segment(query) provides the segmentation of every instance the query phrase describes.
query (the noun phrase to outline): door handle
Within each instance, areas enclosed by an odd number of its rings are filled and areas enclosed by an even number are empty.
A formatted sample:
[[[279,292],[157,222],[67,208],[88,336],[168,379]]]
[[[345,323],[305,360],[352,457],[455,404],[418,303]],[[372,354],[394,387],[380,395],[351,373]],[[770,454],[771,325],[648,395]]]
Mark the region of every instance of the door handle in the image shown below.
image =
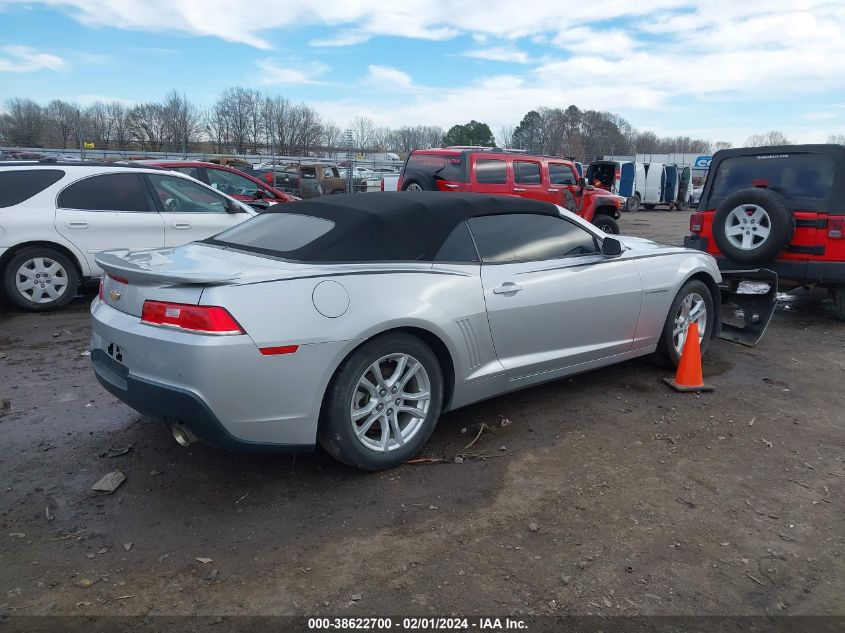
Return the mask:
[[[176,229],[187,229],[191,228],[191,223],[187,222],[175,222],[172,226]]]
[[[522,287],[512,282],[504,282],[501,286],[493,289],[493,294],[513,294],[522,290]]]
[[[449,189],[457,189],[459,185],[455,184],[446,184],[445,187]]]
[[[550,188],[546,190],[551,193],[556,193],[560,191],[560,189],[556,188]]]
[[[88,223],[86,221],[78,220],[70,220],[67,225],[71,228],[86,228],[88,227]]]
[[[524,192],[527,190],[524,188],[520,188],[514,187],[513,190],[515,192]]]

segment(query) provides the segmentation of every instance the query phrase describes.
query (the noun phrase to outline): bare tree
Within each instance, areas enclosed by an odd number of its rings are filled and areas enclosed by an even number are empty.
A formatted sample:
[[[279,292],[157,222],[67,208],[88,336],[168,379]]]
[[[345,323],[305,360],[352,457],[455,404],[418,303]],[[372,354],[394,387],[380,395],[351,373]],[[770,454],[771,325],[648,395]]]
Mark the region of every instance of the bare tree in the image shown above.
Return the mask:
[[[46,121],[44,110],[41,106],[31,99],[17,98],[11,98],[5,102],[4,126],[5,134],[10,145],[19,146],[36,146],[40,144]]]
[[[171,123],[168,119],[163,105],[156,103],[146,103],[132,107],[128,114],[128,128],[131,137],[139,143],[142,149],[150,151],[161,151],[165,143],[169,138],[168,133]]]
[[[109,145],[112,135],[112,130],[115,124],[115,120],[111,115],[107,105],[99,100],[86,109],[85,113],[87,122],[87,130],[90,134],[90,140],[103,149],[109,149]]]
[[[229,137],[228,126],[228,121],[222,104],[218,102],[206,112],[204,119],[206,132],[213,147],[217,153],[223,153],[223,149],[227,142]]]
[[[188,100],[185,95],[179,95],[174,89],[165,98],[162,108],[167,121],[166,139],[171,142],[177,147],[183,148],[183,151],[187,151],[190,142],[198,137],[201,126],[200,122],[201,118],[197,107]]]
[[[845,145],[845,134],[833,134],[829,136],[829,137],[827,142],[831,144],[836,144]]]
[[[508,148],[513,147],[514,126],[502,126],[500,129],[496,139],[498,146],[504,148]]]
[[[766,133],[760,134],[752,134],[746,141],[746,146],[753,147],[779,145],[791,145],[792,141],[779,131],[772,130]]]
[[[374,123],[370,118],[362,116],[356,116],[350,124],[350,128],[353,132],[353,139],[355,146],[359,152],[363,152],[372,142],[375,129]]]
[[[111,121],[112,139],[115,143],[120,151],[125,151],[128,147],[130,139],[128,109],[122,102],[114,101],[106,105],[107,113]]]
[[[68,143],[77,140],[80,115],[79,106],[58,99],[52,101],[46,106],[47,139],[51,144],[55,143],[63,149],[67,149]]]
[[[251,135],[251,121],[253,96],[250,91],[241,87],[226,89],[216,101],[215,107],[221,116],[225,118],[227,131],[226,142],[233,148],[236,153],[244,154]]]
[[[343,135],[338,125],[333,121],[329,120],[323,124],[323,134],[322,143],[329,154],[334,154],[341,145]]]

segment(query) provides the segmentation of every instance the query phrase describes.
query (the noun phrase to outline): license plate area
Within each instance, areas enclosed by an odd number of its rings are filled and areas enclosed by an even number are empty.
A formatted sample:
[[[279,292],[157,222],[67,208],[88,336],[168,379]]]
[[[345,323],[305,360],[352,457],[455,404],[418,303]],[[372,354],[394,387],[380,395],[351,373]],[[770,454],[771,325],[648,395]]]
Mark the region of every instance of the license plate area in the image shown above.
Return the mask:
[[[124,355],[123,349],[119,346],[113,343],[108,343],[106,349],[106,353],[110,359],[112,359],[122,365],[124,359]]]

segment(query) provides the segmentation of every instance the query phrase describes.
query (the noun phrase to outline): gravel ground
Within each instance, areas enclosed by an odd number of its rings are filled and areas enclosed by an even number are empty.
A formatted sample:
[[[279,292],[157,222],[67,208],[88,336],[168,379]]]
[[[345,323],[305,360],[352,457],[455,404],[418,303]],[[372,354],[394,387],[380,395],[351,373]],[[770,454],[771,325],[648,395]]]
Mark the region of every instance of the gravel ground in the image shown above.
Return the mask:
[[[10,403],[0,414],[0,613],[21,615],[240,614],[680,614],[845,614],[845,486],[843,392],[845,324],[833,320],[825,294],[805,291],[780,307],[762,344],[752,349],[718,341],[704,362],[714,394],[673,394],[660,381],[667,373],[646,358],[488,401],[444,416],[424,454],[451,457],[473,441],[477,457],[458,464],[407,465],[388,472],[365,474],[340,466],[322,453],[291,455],[232,454],[201,446],[179,447],[164,429],[116,401],[94,380],[87,355],[89,294],[57,313],[32,316],[7,309],[0,313],[0,396]],[[689,214],[654,211],[624,215],[623,232],[680,244]],[[119,468],[127,479],[114,494],[101,496],[90,489],[100,477]]]

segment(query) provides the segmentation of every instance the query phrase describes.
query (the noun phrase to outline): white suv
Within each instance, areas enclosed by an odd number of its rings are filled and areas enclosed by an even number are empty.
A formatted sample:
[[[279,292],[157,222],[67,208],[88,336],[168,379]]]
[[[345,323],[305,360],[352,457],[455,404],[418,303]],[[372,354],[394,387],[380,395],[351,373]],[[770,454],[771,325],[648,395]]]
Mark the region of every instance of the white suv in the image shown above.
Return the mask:
[[[80,284],[102,275],[94,256],[103,250],[164,248],[207,238],[255,215],[253,209],[185,175],[155,168],[87,163],[7,163],[0,163],[0,273],[3,289],[10,300],[19,306],[32,311],[52,310],[67,304],[76,294]]]

